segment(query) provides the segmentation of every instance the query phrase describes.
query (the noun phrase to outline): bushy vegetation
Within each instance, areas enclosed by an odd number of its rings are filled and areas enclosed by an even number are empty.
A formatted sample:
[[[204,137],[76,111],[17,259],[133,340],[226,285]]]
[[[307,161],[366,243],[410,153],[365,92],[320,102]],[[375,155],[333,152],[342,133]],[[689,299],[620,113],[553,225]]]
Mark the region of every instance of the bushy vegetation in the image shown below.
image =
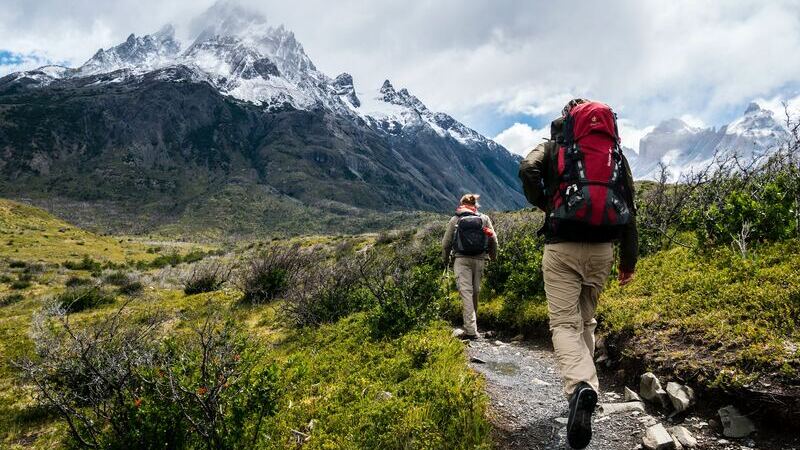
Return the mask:
[[[191,295],[219,290],[229,279],[232,269],[227,265],[218,261],[215,261],[210,263],[198,265],[194,267],[189,275],[184,281],[184,285],[183,289],[185,294]]]
[[[330,323],[355,312],[369,310],[375,303],[364,286],[363,274],[366,270],[367,259],[353,255],[343,256],[332,262],[323,260],[304,268],[303,275],[296,285],[287,294],[282,305],[283,316],[291,323],[297,326],[316,326],[326,323]]]
[[[54,298],[57,304],[68,313],[72,313],[81,311],[115,302],[115,296],[104,288],[96,285],[81,286],[69,288]]]
[[[241,328],[232,321],[210,315],[193,323],[189,330],[168,335],[163,334],[165,317],[151,314],[137,317],[123,308],[82,330],[75,329],[62,308],[52,308],[42,312],[35,320],[33,328],[35,354],[17,362],[26,380],[37,386],[43,404],[54,409],[68,424],[71,445],[82,448],[118,449],[123,448],[204,448],[227,449],[250,448],[265,444],[262,429],[263,419],[275,412],[277,370],[272,366],[259,363],[264,354],[249,343]]]
[[[183,254],[182,254],[177,251],[173,251],[167,254],[157,256],[152,261],[138,261],[135,266],[140,269],[155,268],[161,268],[169,266],[173,267],[183,263],[189,264],[192,263],[197,262],[209,256],[219,255],[220,251],[206,251],[195,249]]]
[[[0,306],[7,306],[18,302],[23,300],[24,296],[19,293],[13,293],[0,297]]]
[[[82,259],[78,261],[64,261],[62,265],[66,269],[78,271],[79,270],[93,272],[98,272],[102,269],[102,264],[92,258],[88,255],[84,255]]]
[[[296,246],[273,246],[248,260],[240,271],[236,283],[243,295],[242,302],[255,304],[267,302],[285,294],[289,288],[291,288],[314,258],[311,254]]]

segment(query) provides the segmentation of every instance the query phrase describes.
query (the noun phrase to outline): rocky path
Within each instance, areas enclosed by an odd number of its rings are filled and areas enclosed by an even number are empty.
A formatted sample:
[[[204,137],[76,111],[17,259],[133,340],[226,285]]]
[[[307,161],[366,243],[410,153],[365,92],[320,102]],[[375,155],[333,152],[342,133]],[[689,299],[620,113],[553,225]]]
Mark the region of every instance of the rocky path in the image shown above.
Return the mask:
[[[494,441],[499,449],[566,449],[566,418],[568,414],[567,402],[561,390],[561,381],[553,352],[546,343],[495,340],[491,337],[467,343],[471,367],[485,376],[487,392],[490,398],[489,417],[494,426]],[[646,404],[646,410],[607,414],[599,409],[593,420],[594,437],[588,449],[605,450],[622,450],[643,449],[643,438],[647,429],[660,423],[668,428],[674,425],[664,413],[652,405]],[[795,442],[788,443],[782,439],[780,443],[759,439],[728,440],[716,434],[703,418],[690,415],[681,422],[697,441],[695,448],[704,449],[746,450],[779,448],[784,449],[800,448]],[[601,378],[602,393],[599,400],[600,404],[623,402],[623,388]]]

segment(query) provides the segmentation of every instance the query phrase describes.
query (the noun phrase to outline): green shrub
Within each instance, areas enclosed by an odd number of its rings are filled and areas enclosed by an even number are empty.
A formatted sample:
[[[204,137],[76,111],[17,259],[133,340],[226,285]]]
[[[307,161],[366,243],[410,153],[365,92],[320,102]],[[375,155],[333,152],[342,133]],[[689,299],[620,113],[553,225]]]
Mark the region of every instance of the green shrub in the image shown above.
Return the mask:
[[[32,284],[30,278],[22,278],[11,282],[10,287],[12,289],[17,290],[21,290],[29,288]]]
[[[27,263],[24,261],[17,260],[13,260],[9,262],[9,268],[23,268],[27,267]]]
[[[520,301],[530,300],[541,296],[544,286],[542,267],[542,260],[544,243],[542,238],[537,236],[537,231],[541,225],[541,219],[537,216],[520,216],[514,215],[497,219],[496,229],[502,240],[503,245],[499,247],[496,260],[489,263],[485,269],[484,284],[485,288],[496,294],[502,294],[508,298]]]
[[[130,296],[137,295],[143,291],[144,287],[142,282],[134,279],[130,279],[129,281],[122,285],[118,287],[117,292],[122,295],[126,295]]]
[[[92,283],[92,281],[86,278],[85,278],[73,276],[69,278],[68,278],[64,285],[67,287],[73,287],[84,286],[88,285]]]
[[[330,323],[355,312],[364,311],[373,306],[376,302],[364,286],[360,271],[362,260],[354,257],[344,257],[333,263],[321,263],[305,269],[294,287],[288,291],[281,306],[281,311],[288,321],[296,326],[315,326],[325,323]]]
[[[166,338],[157,333],[165,316],[156,314],[133,314],[120,310],[99,321],[79,326],[69,321],[61,309],[44,310],[34,324],[37,353],[17,363],[26,380],[37,386],[41,406],[58,412],[69,425],[67,447],[111,449],[193,449],[197,448],[232,449],[266,448],[270,438],[262,432],[264,421],[276,411],[277,368],[263,362],[264,355],[232,320],[223,320],[215,316],[190,322],[188,332],[172,334]]]
[[[30,263],[24,268],[23,273],[33,275],[41,274],[45,272],[45,268],[44,264],[38,263]]]
[[[688,226],[696,231],[700,242],[715,244],[728,244],[742,238],[742,232],[746,233],[746,239],[752,242],[774,242],[797,236],[796,193],[788,176],[778,176],[770,180],[753,181],[731,189],[721,198],[703,208],[695,208],[687,213]]]
[[[377,253],[369,264],[374,269],[365,275],[365,286],[374,297],[376,306],[372,309],[369,315],[373,335],[377,337],[391,337],[398,336],[428,323],[438,317],[440,305],[445,297],[441,281],[441,273],[439,267],[425,264],[413,265],[410,261],[384,257]]]
[[[188,277],[184,281],[184,294],[191,295],[219,290],[229,278],[231,272],[231,268],[219,262],[196,266]]]
[[[8,294],[1,298],[0,299],[0,306],[7,306],[18,302],[23,300],[24,296],[19,293],[11,293],[13,294]]]
[[[123,271],[115,271],[106,275],[103,279],[105,283],[116,286],[121,286],[127,284],[132,280],[129,274]]]
[[[106,275],[103,280],[106,284],[117,286],[117,292],[122,295],[138,295],[143,289],[143,284],[138,280],[136,276],[121,270],[117,270]]]
[[[167,266],[171,266],[174,267],[182,263],[191,263],[199,261],[209,256],[222,254],[221,252],[215,251],[210,251],[206,252],[198,249],[193,249],[183,256],[175,250],[167,254],[158,256],[149,262],[145,261],[140,261],[136,262],[136,267],[141,270],[144,270],[150,268],[163,268]]]
[[[315,259],[308,254],[302,253],[299,247],[285,247],[275,246],[249,260],[240,271],[236,281],[237,286],[243,293],[242,302],[254,304],[266,302],[283,295],[291,288],[301,272],[306,271]]]
[[[0,275],[0,283],[10,283],[15,279],[8,274],[4,273],[3,273],[1,274]]]
[[[85,255],[80,261],[66,261],[62,264],[65,269],[72,270],[83,270],[91,272],[99,272],[102,266],[100,262],[96,261],[89,256]]]
[[[81,311],[107,304],[113,303],[115,299],[114,295],[103,289],[97,286],[78,286],[80,287],[69,288],[65,291],[57,296],[56,300],[67,312],[72,313]]]

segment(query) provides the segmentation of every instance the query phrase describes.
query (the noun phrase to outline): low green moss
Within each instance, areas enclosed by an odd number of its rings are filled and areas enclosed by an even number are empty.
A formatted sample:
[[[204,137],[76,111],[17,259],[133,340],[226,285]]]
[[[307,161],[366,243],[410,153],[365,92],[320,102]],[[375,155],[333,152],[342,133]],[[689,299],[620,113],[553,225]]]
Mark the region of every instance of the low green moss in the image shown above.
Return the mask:
[[[791,381],[799,381],[800,359],[796,350],[800,341],[797,329],[800,315],[800,249],[796,240],[759,247],[745,258],[728,248],[717,248],[700,255],[682,247],[657,253],[642,260],[638,267],[635,281],[622,288],[614,282],[602,296],[598,313],[602,329],[611,333],[624,333],[643,340],[659,339],[663,345],[648,348],[648,358],[674,358],[675,348],[695,345],[703,351],[678,359],[679,364],[692,364],[713,374],[713,385],[745,384],[761,375],[780,375]]]

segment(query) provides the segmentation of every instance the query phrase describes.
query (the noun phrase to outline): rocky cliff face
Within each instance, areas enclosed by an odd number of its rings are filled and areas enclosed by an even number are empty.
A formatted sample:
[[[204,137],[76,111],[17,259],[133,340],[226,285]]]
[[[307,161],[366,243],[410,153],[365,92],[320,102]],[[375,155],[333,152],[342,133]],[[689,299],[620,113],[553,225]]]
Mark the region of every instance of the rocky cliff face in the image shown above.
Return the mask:
[[[318,71],[290,30],[268,26],[263,19],[225,4],[216,6],[196,22],[202,26],[193,42],[183,48],[168,25],[156,34],[140,37],[132,35],[122,44],[98,52],[82,66],[74,69],[52,66],[5,76],[0,82],[0,195],[36,199],[61,198],[68,204],[101,205],[117,210],[129,222],[144,211],[157,211],[161,222],[180,217],[204,198],[215,198],[233,186],[242,186],[309,207],[333,203],[377,211],[413,210],[450,211],[459,195],[469,190],[481,193],[487,208],[512,209],[525,204],[517,176],[518,159],[500,146],[445,114],[433,112],[405,89],[396,90],[388,80],[377,91],[358,92],[349,73],[332,78]]]

